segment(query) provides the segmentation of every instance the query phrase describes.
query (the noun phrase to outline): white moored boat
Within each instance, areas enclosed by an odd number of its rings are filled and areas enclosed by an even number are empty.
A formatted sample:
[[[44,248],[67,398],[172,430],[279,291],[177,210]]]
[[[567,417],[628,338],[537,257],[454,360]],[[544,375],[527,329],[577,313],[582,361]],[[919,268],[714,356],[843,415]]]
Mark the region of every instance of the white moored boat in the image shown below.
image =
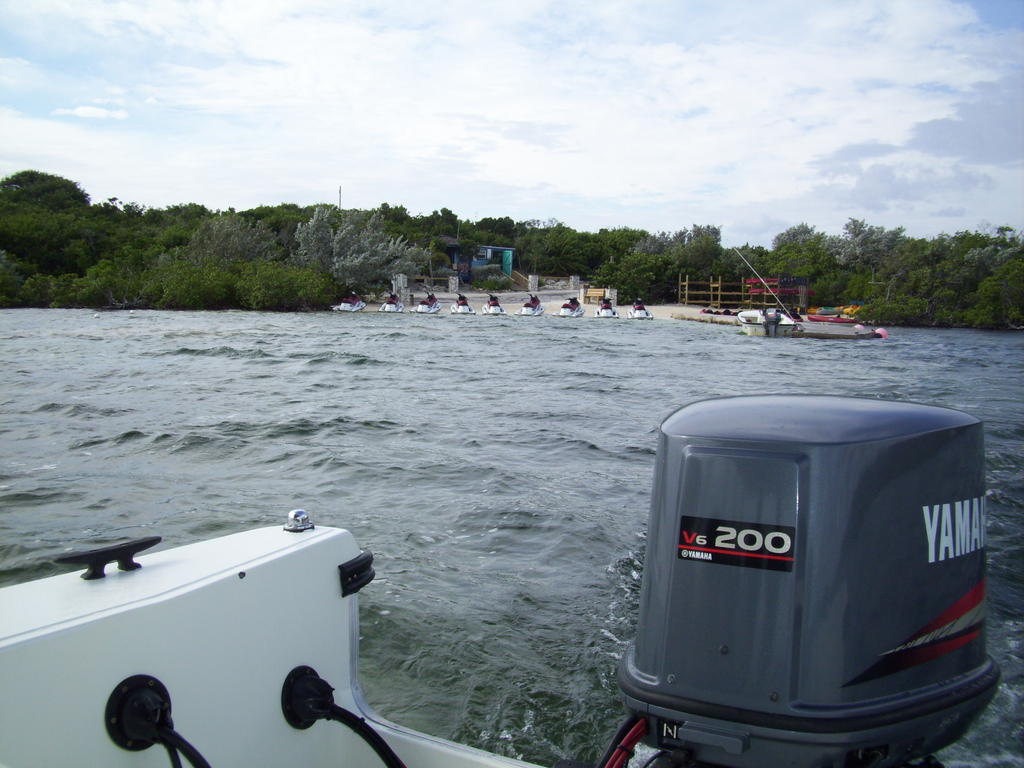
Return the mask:
[[[753,336],[778,337],[792,337],[797,326],[793,319],[779,310],[770,308],[763,310],[745,310],[737,313],[736,317],[744,333]]]

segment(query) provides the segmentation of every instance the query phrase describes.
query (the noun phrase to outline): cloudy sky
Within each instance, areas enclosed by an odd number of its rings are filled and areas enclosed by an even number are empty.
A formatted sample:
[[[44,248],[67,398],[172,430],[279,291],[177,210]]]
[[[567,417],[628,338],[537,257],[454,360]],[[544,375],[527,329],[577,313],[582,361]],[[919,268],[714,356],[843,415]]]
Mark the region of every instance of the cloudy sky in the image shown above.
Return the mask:
[[[924,236],[1002,225],[1024,227],[1024,0],[444,0],[0,0],[0,177],[29,167],[74,179],[97,201],[112,197],[158,207],[190,201],[221,209],[281,203],[336,202],[367,209],[388,201],[420,214],[448,206],[463,218],[557,219],[581,231],[620,226],[672,231],[695,223],[721,225],[726,244],[769,243],[774,234],[802,221],[836,234],[850,216]]]

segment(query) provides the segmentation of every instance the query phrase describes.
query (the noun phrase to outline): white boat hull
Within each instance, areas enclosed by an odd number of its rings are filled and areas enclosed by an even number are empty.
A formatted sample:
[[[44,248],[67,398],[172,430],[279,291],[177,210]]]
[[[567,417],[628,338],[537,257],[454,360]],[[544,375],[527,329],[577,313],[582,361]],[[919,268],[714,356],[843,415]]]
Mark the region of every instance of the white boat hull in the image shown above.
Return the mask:
[[[619,313],[614,309],[608,309],[600,308],[595,311],[594,316],[598,318],[617,318]]]
[[[580,305],[575,308],[565,307],[560,308],[559,316],[566,317],[579,317],[585,314],[584,308]]]
[[[475,314],[475,311],[473,307],[469,305],[464,305],[452,304],[450,310],[452,314]]]
[[[481,310],[483,314],[492,315],[502,315],[507,313],[504,308],[497,305],[484,305]]]
[[[744,310],[735,315],[744,333],[751,336],[772,337],[792,337],[797,327],[796,323],[790,318],[780,313],[766,313],[761,310]]]
[[[421,304],[417,305],[415,312],[422,314],[434,314],[440,311],[441,307],[439,303],[429,305]]]
[[[396,304],[387,304],[389,303],[382,304],[378,311],[382,312],[386,312],[399,313],[404,312],[404,305],[400,302]]]
[[[653,319],[653,315],[648,309],[630,309],[627,314],[628,319]]]
[[[354,304],[350,303],[342,303],[331,307],[332,311],[352,312],[361,311],[366,307],[366,303],[364,301],[360,301]]]
[[[120,683],[135,675],[155,676],[169,693],[174,728],[216,768],[293,765],[314,768],[382,765],[380,758],[351,730],[335,722],[317,723],[307,731],[294,728],[283,717],[281,702],[284,680],[295,667],[306,664],[333,687],[336,704],[365,719],[409,768],[522,768],[528,765],[413,731],[381,719],[364,702],[357,683],[359,628],[357,594],[341,595],[338,564],[355,562],[361,551],[349,531],[320,526],[301,533],[287,533],[280,527],[264,528],[136,557],[142,568],[123,572],[108,564],[106,578],[85,582],[76,572],[0,589],[0,675],[5,693],[0,699],[0,766],[168,766],[167,752],[157,744],[137,753],[118,747],[107,734],[105,705]]]
[[[519,315],[528,316],[540,316],[544,314],[544,307],[545,306],[541,305],[535,308],[526,306],[522,307],[518,313]]]

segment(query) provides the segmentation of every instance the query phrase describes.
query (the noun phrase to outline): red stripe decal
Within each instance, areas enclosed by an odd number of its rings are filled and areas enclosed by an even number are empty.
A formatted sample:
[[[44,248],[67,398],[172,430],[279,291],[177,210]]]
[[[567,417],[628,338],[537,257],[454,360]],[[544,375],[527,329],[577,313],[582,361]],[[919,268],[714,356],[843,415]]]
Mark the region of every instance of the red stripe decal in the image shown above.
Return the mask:
[[[712,548],[678,545],[679,550],[699,551],[724,554],[728,555],[776,560],[786,561],[790,562],[794,561],[794,557],[779,556],[737,551],[738,550],[727,550]]]
[[[939,616],[908,639],[911,641],[953,622],[973,609],[984,600],[985,592],[985,580],[983,579]]]

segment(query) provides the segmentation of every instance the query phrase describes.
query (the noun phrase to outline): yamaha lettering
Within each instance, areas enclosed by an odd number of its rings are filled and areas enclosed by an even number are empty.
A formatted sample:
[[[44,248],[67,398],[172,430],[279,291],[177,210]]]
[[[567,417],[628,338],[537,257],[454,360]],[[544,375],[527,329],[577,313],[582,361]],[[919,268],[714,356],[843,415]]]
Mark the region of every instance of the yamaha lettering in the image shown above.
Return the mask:
[[[951,503],[928,505],[922,507],[924,525],[927,548],[927,563],[941,562],[973,553],[985,547],[987,522],[985,497],[981,496]]]
[[[780,571],[792,571],[795,548],[795,527],[683,516],[681,520],[678,554],[680,559]]]

